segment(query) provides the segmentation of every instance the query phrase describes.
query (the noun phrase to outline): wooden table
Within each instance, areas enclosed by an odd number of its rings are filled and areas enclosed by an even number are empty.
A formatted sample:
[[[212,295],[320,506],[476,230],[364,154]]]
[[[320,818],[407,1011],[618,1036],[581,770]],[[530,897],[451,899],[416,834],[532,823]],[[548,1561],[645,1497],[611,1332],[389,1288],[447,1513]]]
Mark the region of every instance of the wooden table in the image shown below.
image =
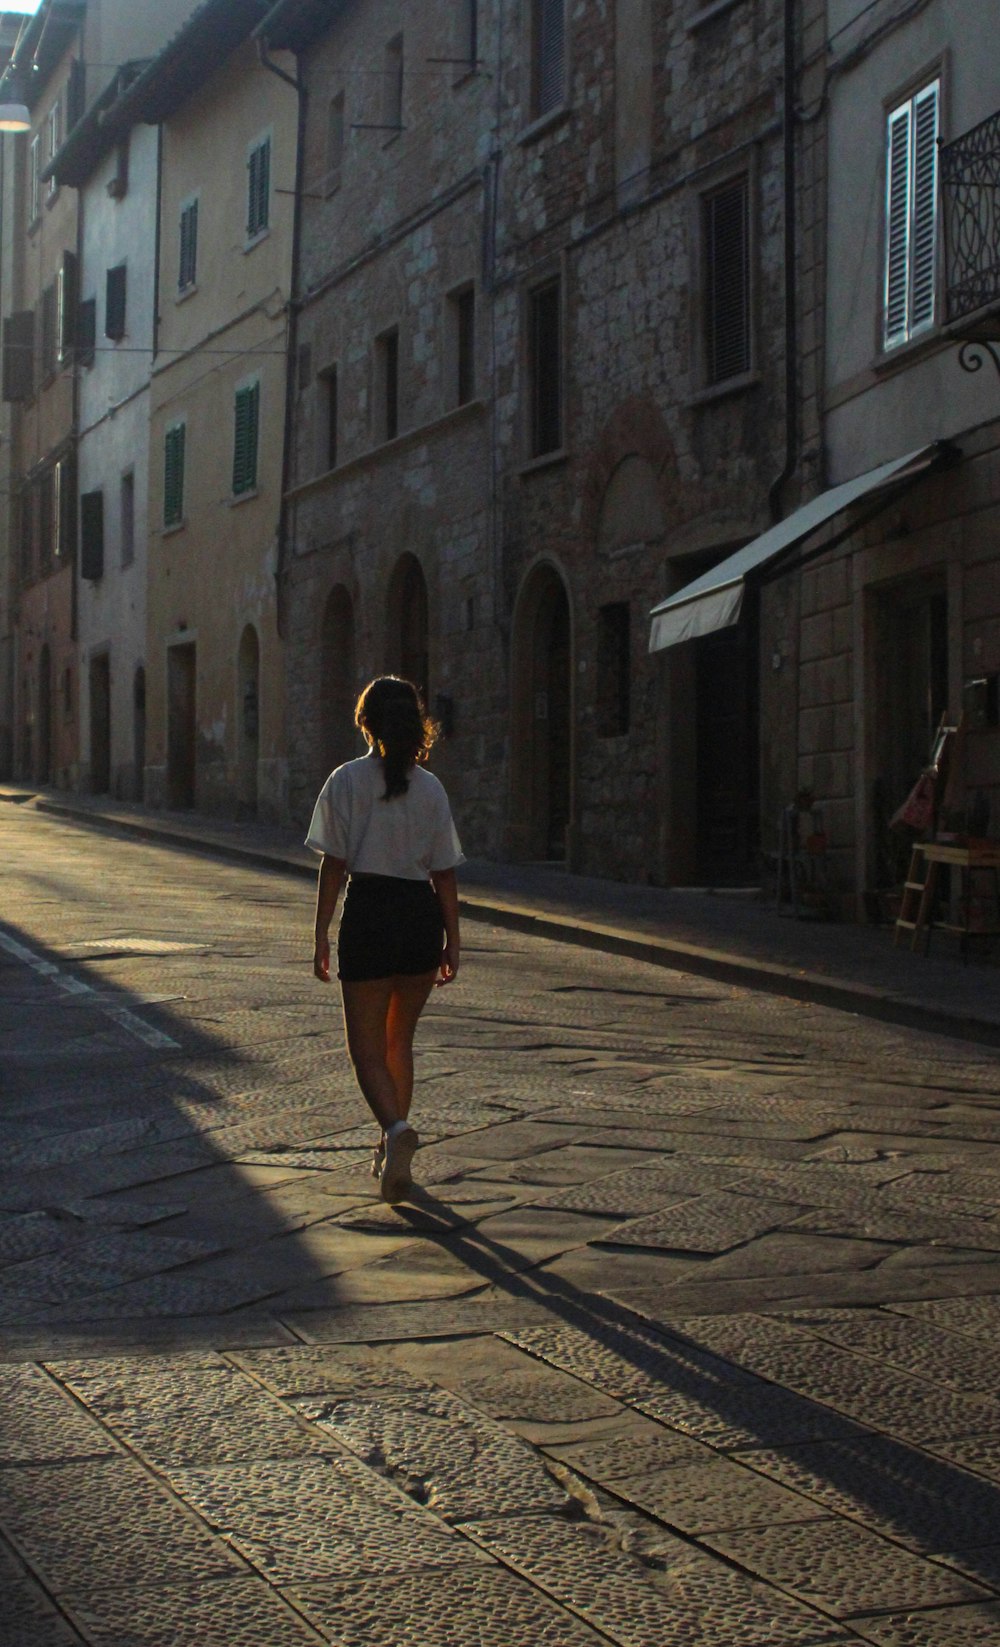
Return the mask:
[[[1000,843],[953,844],[945,842],[916,842],[913,846],[899,917],[896,922],[895,943],[899,945],[901,932],[911,932],[910,948],[916,950],[922,938],[925,955],[928,951],[932,930],[945,930],[959,935],[962,958],[967,959],[969,939],[976,937],[1000,936]],[[942,865],[957,869],[961,877],[960,909],[965,913],[961,922],[933,919]],[[976,899],[974,888],[977,878],[986,881],[989,889],[983,900],[992,906],[992,921],[971,920]]]

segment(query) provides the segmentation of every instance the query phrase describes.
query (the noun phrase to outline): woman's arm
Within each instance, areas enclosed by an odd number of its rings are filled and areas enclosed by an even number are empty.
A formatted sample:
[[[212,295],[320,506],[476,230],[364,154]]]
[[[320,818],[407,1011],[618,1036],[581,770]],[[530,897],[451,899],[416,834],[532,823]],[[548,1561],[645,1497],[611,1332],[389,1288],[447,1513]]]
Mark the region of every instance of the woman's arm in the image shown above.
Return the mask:
[[[440,985],[452,982],[457,975],[460,958],[460,939],[457,882],[454,868],[431,873],[430,878],[440,904],[446,939],[440,966],[440,975],[436,982]]]
[[[314,975],[326,983],[330,977],[330,957],[329,931],[346,868],[346,860],[324,855],[321,860],[318,882],[315,928]]]

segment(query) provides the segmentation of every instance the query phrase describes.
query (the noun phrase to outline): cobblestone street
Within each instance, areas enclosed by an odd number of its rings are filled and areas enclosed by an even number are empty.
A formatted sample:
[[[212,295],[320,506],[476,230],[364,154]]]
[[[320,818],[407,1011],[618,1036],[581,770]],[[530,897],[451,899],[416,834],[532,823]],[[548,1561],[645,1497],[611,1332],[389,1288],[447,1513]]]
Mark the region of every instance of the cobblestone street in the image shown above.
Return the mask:
[[[418,1037],[419,1192],[394,1209],[377,1200],[368,1171],[373,1135],[346,1060],[336,994],[311,977],[312,889],[301,877],[97,831],[9,803],[0,808],[5,897],[0,925],[0,1574],[3,1647],[465,1647],[834,1647],[993,1647],[1000,1638],[1000,1092],[995,1050],[467,920],[460,981],[433,996]]]

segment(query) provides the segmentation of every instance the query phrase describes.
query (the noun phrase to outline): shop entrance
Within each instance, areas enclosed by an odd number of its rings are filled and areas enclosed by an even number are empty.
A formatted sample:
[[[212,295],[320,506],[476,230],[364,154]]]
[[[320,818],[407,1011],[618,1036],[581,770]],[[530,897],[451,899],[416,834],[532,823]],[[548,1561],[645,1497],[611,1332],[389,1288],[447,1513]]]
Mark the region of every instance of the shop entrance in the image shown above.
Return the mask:
[[[90,786],[93,793],[106,794],[111,790],[111,727],[110,666],[108,653],[91,658],[89,671],[90,727]]]
[[[171,808],[186,809],[195,806],[196,779],[196,646],[192,643],[172,647],[168,650],[167,803]]]

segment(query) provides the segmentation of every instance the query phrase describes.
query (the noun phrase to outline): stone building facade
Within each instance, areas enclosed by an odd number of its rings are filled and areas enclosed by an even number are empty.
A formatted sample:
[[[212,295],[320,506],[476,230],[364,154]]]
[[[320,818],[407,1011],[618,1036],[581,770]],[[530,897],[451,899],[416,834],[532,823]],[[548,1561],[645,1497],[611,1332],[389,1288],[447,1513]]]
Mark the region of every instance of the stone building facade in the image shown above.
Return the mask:
[[[632,0],[616,4],[339,5],[331,9],[283,0],[261,26],[270,43],[296,51],[306,94],[293,474],[282,573],[288,650],[293,808],[301,817],[328,766],[353,752],[349,703],[366,676],[390,666],[417,675],[448,732],[434,759],[453,791],[468,847],[478,852],[564,860],[579,871],[664,882],[756,877],[759,834],[759,684],[756,628],[669,660],[647,656],[647,612],[657,599],[769,522],[787,469],[783,9],[771,0],[668,7]]]
[[[942,0],[915,9],[880,4],[861,15],[843,0],[827,0],[825,36],[827,182],[824,351],[822,383],[823,483],[832,486],[936,442],[944,443],[945,467],[933,466],[874,519],[799,574],[798,778],[816,793],[830,838],[834,881],[845,913],[870,916],[906,873],[907,839],[887,826],[928,760],[938,722],[965,723],[964,751],[943,824],[958,833],[1000,835],[1000,733],[996,696],[1000,673],[1000,254],[990,158],[1000,144],[1000,82],[993,45],[995,9],[988,0],[967,0],[960,13]]]

